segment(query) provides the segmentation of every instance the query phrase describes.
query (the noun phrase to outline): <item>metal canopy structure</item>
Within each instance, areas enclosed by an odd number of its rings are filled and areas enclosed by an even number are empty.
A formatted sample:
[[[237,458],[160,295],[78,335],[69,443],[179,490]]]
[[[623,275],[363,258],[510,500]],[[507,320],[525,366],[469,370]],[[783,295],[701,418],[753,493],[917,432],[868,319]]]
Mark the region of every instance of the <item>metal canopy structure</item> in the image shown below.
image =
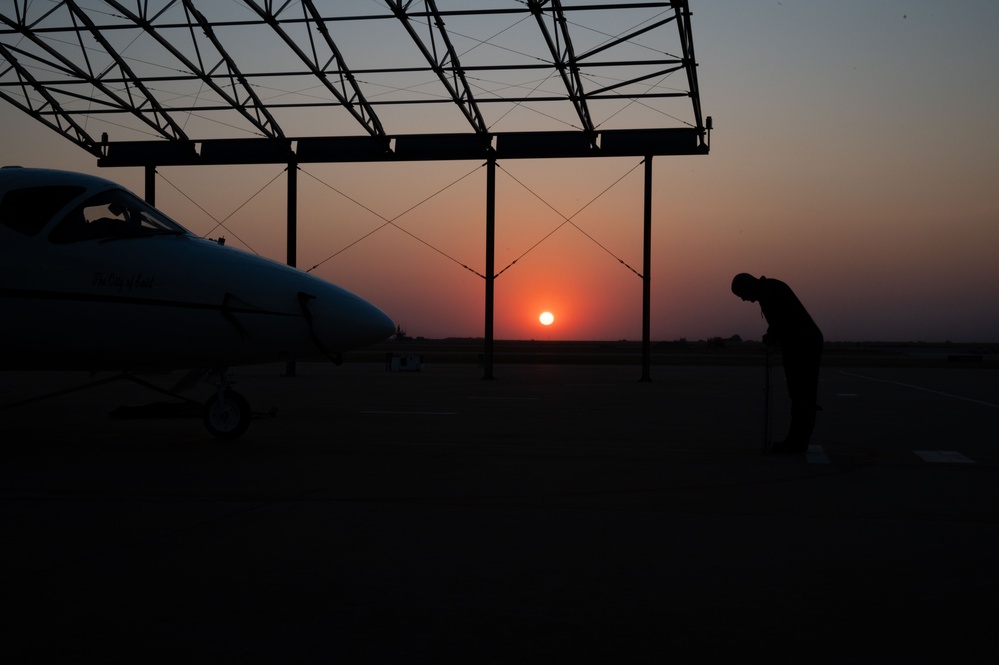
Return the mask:
[[[711,120],[702,116],[688,2],[598,2],[594,0],[310,0],[12,0],[0,8],[0,98],[53,129],[94,156],[99,166],[145,166],[148,198],[153,199],[156,166],[483,159],[490,165],[487,188],[487,363],[491,357],[491,246],[495,160],[634,156],[646,159],[646,188],[650,187],[652,156],[707,154]],[[294,264],[294,216],[295,168],[289,168],[289,263]],[[646,192],[646,227],[650,222],[651,192]]]

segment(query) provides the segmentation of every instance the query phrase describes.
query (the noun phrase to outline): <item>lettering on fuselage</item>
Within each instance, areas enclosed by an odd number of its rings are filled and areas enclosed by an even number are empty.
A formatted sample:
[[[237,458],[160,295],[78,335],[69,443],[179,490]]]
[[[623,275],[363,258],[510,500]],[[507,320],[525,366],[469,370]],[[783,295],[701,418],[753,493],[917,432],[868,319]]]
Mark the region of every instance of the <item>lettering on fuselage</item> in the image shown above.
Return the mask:
[[[131,291],[134,289],[150,289],[154,287],[155,276],[149,276],[139,273],[135,273],[131,275],[123,275],[116,273],[112,273],[94,272],[92,279],[92,286],[98,288],[105,288],[115,290],[120,293],[124,291]]]

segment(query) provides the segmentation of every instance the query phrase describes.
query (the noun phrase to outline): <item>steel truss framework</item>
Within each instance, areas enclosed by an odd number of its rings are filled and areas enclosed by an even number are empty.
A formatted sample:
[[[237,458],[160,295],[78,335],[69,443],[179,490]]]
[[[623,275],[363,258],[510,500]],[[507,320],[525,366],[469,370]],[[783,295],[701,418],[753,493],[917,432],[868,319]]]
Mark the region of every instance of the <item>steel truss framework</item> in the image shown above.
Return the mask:
[[[170,165],[401,161],[477,159],[546,158],[644,156],[648,189],[652,156],[708,153],[711,122],[702,116],[688,1],[606,2],[583,0],[234,0],[225,3],[193,0],[13,0],[0,7],[0,98],[43,123],[93,155],[100,166],[145,166],[148,198],[152,198],[155,167]],[[289,201],[289,262],[294,263],[294,210]],[[487,343],[491,338],[491,274],[487,275]],[[487,193],[487,227],[492,224],[491,184]],[[289,200],[296,189],[295,169],[289,169]],[[646,191],[646,226],[652,196]]]

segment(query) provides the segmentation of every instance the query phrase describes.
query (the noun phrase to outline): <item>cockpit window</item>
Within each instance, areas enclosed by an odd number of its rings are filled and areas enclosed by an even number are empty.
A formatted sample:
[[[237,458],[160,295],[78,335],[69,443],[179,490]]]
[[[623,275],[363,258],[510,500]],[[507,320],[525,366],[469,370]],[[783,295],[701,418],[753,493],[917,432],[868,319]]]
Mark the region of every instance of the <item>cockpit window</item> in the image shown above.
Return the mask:
[[[38,186],[8,191],[0,202],[0,223],[26,235],[35,235],[48,223],[57,212],[84,192],[84,188],[76,186]]]
[[[67,243],[88,240],[106,240],[136,238],[165,234],[181,235],[188,233],[185,229],[129,192],[117,188],[97,194],[69,213],[51,232],[49,239],[56,243]]]

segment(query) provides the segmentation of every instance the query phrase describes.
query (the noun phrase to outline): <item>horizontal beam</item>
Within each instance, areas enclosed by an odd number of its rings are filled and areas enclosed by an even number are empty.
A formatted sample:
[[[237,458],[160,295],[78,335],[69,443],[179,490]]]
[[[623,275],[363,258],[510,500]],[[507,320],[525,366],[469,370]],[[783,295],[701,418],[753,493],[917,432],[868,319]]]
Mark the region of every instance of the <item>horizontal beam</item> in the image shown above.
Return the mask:
[[[383,137],[362,136],[293,138],[276,140],[267,138],[190,141],[136,141],[103,143],[98,165],[104,167],[259,164],[436,161],[487,159],[550,159],[588,157],[662,156],[708,154],[704,130],[696,128],[667,128],[661,129],[610,130],[588,134],[580,131],[495,133],[484,137],[476,134],[420,134]]]

